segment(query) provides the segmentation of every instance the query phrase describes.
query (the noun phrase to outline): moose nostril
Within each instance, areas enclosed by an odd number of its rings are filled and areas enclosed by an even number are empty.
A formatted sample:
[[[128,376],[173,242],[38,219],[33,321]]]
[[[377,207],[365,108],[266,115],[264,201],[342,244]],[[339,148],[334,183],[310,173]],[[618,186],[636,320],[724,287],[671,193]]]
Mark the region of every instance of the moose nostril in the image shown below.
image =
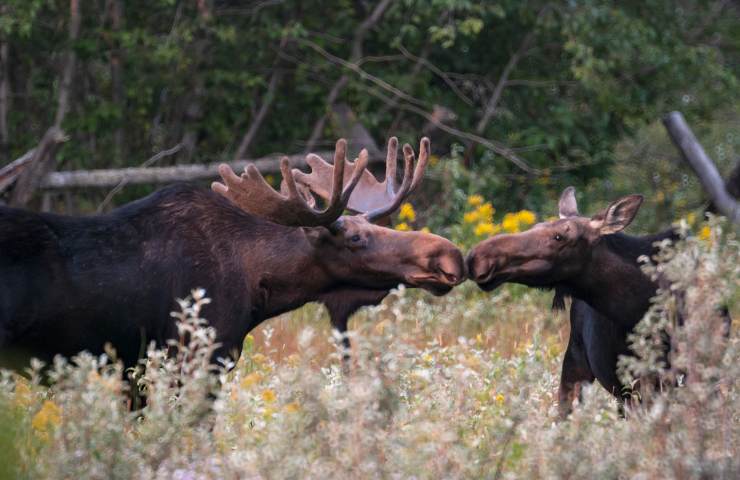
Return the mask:
[[[477,282],[483,280],[487,278],[491,272],[492,265],[490,261],[484,258],[474,255],[468,256],[468,271],[469,277],[473,280]]]

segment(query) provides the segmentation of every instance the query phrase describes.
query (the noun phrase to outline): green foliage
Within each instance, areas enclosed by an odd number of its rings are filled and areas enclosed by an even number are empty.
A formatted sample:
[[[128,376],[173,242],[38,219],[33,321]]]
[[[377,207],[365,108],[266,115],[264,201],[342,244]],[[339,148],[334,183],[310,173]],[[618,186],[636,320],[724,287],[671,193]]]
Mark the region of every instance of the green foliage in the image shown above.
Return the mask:
[[[341,75],[347,75],[347,85],[338,95],[379,140],[391,133],[415,143],[425,130],[431,134],[436,153],[448,155],[453,144],[464,144],[464,164],[481,177],[496,177],[479,183],[488,197],[505,190],[514,193],[511,208],[533,208],[525,197],[550,195],[548,183],[583,186],[609,175],[616,143],[672,109],[682,109],[692,125],[709,118],[712,111],[738,95],[737,46],[740,41],[736,7],[719,1],[694,0],[675,8],[671,1],[625,2],[582,1],[553,4],[549,2],[442,0],[427,2],[408,0],[392,2],[376,25],[365,34],[359,67],[409,96],[398,100],[393,93],[325,58],[314,46],[342,59],[351,59],[354,34],[376,5],[372,2],[331,1],[307,5],[295,1],[240,4],[225,2],[124,2],[120,27],[113,21],[112,2],[82,2],[82,29],[74,46],[67,41],[68,3],[61,0],[5,1],[0,14],[0,41],[9,44],[10,139],[0,152],[1,160],[12,160],[36,144],[54,116],[56,91],[65,50],[71,46],[79,57],[72,92],[72,108],[63,125],[70,137],[59,155],[62,168],[100,168],[138,165],[152,154],[186,139],[190,145],[177,157],[163,162],[214,161],[231,157],[263,102],[273,73],[281,72],[274,102],[248,154],[301,151],[317,120],[327,112],[326,97]],[[427,125],[427,119],[407,109],[412,106],[431,113],[437,105],[454,114],[443,122],[459,130],[475,133],[511,148],[539,173],[529,175],[498,154]],[[519,56],[510,72],[490,121],[479,126],[483,111],[514,54]],[[330,121],[320,137],[328,142],[340,134]],[[114,62],[120,62],[120,86],[114,75]],[[206,14],[196,4],[206,5]]]

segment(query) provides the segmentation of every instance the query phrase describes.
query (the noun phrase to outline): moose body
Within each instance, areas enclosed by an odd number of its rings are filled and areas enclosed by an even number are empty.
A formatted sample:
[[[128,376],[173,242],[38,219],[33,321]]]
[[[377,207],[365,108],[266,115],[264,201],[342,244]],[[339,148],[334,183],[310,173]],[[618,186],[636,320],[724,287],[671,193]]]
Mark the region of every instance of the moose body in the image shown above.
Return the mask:
[[[567,294],[573,297],[570,309],[570,331],[568,344],[563,359],[559,397],[564,415],[579,392],[582,384],[597,381],[608,391],[619,399],[630,389],[618,379],[617,368],[618,357],[632,354],[628,342],[628,337],[649,307],[651,298],[655,295],[657,285],[639,270],[638,257],[656,254],[655,243],[665,239],[677,240],[678,236],[672,229],[653,236],[633,237],[618,233],[607,236],[602,239],[603,244],[590,254],[594,265],[590,272],[571,282],[563,282],[557,287],[554,305],[558,308],[562,303],[562,297]]]
[[[238,358],[244,336],[260,322],[315,300],[327,305],[334,326],[346,330],[347,318],[360,306],[377,303],[400,282],[442,295],[464,279],[463,256],[451,242],[435,235],[418,232],[399,232],[371,224],[372,215],[342,216],[360,176],[365,174],[366,151],[360,157],[349,186],[342,191],[345,144],[339,141],[335,161],[337,171],[327,164],[334,178],[332,190],[339,192],[323,212],[308,206],[308,187],[300,198],[275,192],[251,168],[239,178],[225,166],[220,170],[228,186],[214,183],[213,191],[189,185],[170,186],[103,216],[71,217],[0,208],[0,352],[5,363],[23,361],[32,355],[48,361],[56,354],[70,356],[84,349],[99,354],[109,341],[126,365],[134,365],[151,340],[160,346],[177,336],[176,325],[168,313],[176,309],[175,298],[185,298],[193,288],[205,288],[211,300],[202,313],[216,331],[219,348],[214,357]],[[392,211],[410,191],[413,151],[407,146],[403,188],[375,212],[384,215]],[[286,160],[282,162],[284,177],[294,182]],[[396,162],[395,141],[389,147],[389,161]],[[423,142],[419,163],[425,163],[427,151]],[[417,168],[413,178],[418,185],[421,169]]]
[[[579,216],[573,187],[564,190],[559,203],[560,219],[535,225],[531,230],[517,234],[496,236],[477,245],[468,257],[469,276],[484,290],[491,290],[508,281],[535,287],[556,289],[555,306],[563,305],[563,296],[570,295],[573,299],[570,314],[571,332],[563,363],[559,396],[561,413],[567,415],[581,383],[596,380],[619,400],[629,389],[618,380],[617,361],[620,355],[630,355],[628,336],[647,311],[659,285],[641,271],[638,259],[642,256],[653,256],[656,252],[656,244],[666,239],[675,240],[679,237],[675,231],[669,230],[656,235],[641,237],[628,236],[620,232],[630,224],[641,205],[642,197],[638,195],[627,196],[614,202],[603,211],[590,218]]]
[[[239,348],[245,334],[268,315],[268,307],[259,296],[259,268],[247,269],[243,264],[247,247],[251,257],[269,259],[276,251],[301,252],[288,244],[291,237],[289,229],[246,214],[215,193],[189,186],[172,186],[105,215],[79,218],[36,213],[6,208],[0,209],[0,287],[3,296],[0,317],[0,347],[33,355],[48,361],[53,354],[71,355],[85,349],[98,354],[109,341],[127,365],[134,364],[150,340],[162,346],[166,339],[176,337],[175,323],[168,315],[176,306],[173,299],[186,297],[193,288],[204,287],[213,301],[203,312],[217,330],[223,351]],[[269,245],[259,241],[266,234],[275,240]]]

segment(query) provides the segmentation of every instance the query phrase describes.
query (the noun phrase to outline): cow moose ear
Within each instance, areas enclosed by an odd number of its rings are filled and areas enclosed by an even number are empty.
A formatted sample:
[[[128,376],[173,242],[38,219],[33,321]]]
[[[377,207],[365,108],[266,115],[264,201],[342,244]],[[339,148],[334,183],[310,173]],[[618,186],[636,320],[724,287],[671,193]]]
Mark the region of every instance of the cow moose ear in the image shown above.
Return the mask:
[[[630,195],[619,199],[608,206],[606,210],[592,217],[590,222],[591,226],[599,230],[600,235],[606,235],[616,233],[627,227],[634,219],[643,201],[643,195]]]
[[[579,215],[578,210],[577,204],[575,196],[575,188],[572,186],[570,186],[565,189],[561,195],[559,202],[559,217],[562,219]]]

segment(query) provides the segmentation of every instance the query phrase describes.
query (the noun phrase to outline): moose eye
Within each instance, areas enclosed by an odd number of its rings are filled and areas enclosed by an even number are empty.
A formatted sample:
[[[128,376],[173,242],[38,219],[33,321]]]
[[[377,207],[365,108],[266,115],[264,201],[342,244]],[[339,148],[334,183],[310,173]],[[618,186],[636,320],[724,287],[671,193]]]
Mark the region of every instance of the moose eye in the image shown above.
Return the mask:
[[[360,241],[361,239],[360,235],[356,234],[350,238],[350,240],[351,242],[356,243]]]
[[[558,233],[554,235],[554,240],[558,241],[562,241],[563,240],[563,236],[560,234]]]

